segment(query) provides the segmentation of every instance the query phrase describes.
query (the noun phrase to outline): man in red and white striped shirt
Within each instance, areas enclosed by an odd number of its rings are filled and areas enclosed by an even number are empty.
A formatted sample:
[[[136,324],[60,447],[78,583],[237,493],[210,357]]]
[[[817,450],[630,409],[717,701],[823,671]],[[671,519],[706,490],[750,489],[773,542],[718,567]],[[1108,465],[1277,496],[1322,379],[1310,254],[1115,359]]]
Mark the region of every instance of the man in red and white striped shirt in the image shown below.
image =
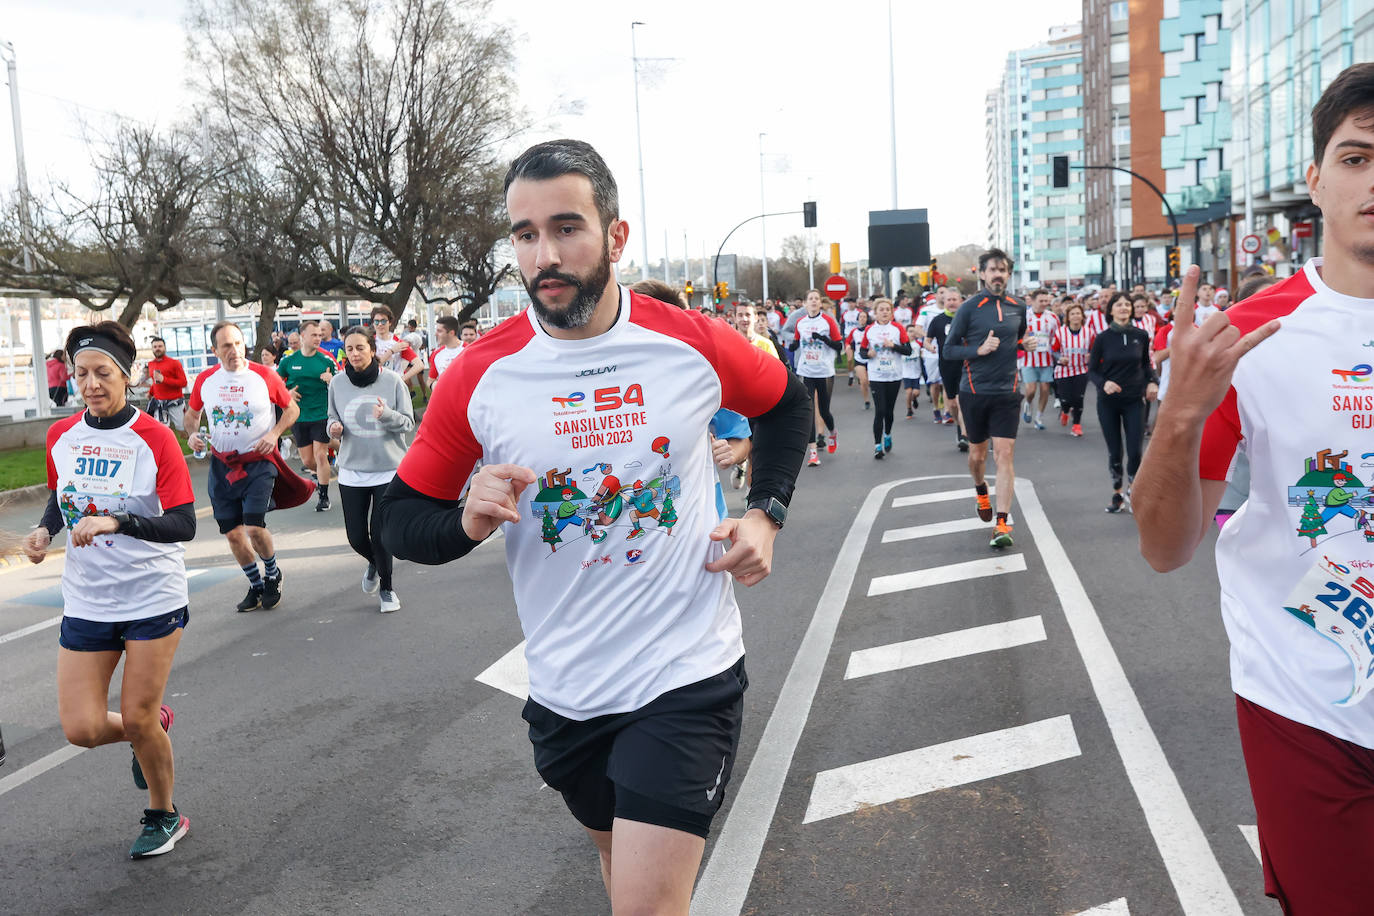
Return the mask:
[[[1050,349],[1050,342],[1059,325],[1058,320],[1048,307],[1051,296],[1050,291],[1040,287],[1028,295],[1031,312],[1026,315],[1026,336],[1037,338],[1038,344],[1034,350],[1022,351],[1017,360],[1023,386],[1024,401],[1022,416],[1024,422],[1029,423],[1033,420],[1037,429],[1044,429],[1043,413],[1049,401],[1054,375],[1054,358]],[[1032,403],[1038,391],[1039,395],[1037,408],[1032,418]]]
[[[1084,326],[1094,335],[1102,333],[1110,323],[1110,319],[1107,313],[1107,306],[1115,292],[1114,287],[1105,287],[1083,303],[1086,313]]]

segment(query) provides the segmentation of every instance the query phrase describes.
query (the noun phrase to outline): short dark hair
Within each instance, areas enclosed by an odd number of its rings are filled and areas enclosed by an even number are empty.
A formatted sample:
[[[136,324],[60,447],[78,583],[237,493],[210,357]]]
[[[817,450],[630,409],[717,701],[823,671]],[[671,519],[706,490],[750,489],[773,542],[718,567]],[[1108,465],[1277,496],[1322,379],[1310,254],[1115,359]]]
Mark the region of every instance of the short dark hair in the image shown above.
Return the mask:
[[[436,325],[451,333],[458,333],[460,328],[460,324],[457,318],[453,316],[446,315],[436,318]]]
[[[460,331],[470,329],[477,333],[480,329],[477,321],[470,319],[461,325]]]
[[[410,319],[407,324],[408,327],[413,329],[417,327],[417,319]]]
[[[238,325],[232,321],[227,320],[216,323],[212,328],[209,335],[212,349],[217,345],[217,336],[220,331],[226,328],[233,328],[237,329]]]
[[[1242,301],[1271,286],[1280,282],[1277,277],[1265,273],[1249,277],[1242,282],[1237,292],[1236,302]]]
[[[527,149],[511,163],[504,180],[503,193],[507,192],[515,180],[551,180],[567,174],[580,174],[591,182],[594,202],[604,230],[619,216],[618,191],[614,178],[604,160],[590,144],[580,140],[560,139],[537,144]]]
[[[980,254],[978,261],[978,269],[980,273],[986,269],[988,264],[994,261],[1001,261],[1006,264],[1008,271],[1012,268],[1014,262],[1005,252],[998,248],[991,248]]]
[[[1314,162],[1320,167],[1328,143],[1339,126],[1349,115],[1374,120],[1374,62],[1363,62],[1348,67],[1337,76],[1322,94],[1312,113],[1312,130],[1314,149]]]
[[[385,316],[391,324],[395,325],[395,316],[392,310],[386,305],[379,304],[373,306],[369,313],[369,318],[374,318],[379,315]]]
[[[669,305],[680,308],[685,308],[682,295],[676,288],[663,281],[650,278],[636,282],[630,286],[631,290]]]
[[[300,332],[312,327],[317,327],[320,322],[316,320],[311,319],[300,322],[297,331]]]
[[[150,338],[150,344],[160,342],[164,344],[166,343],[165,339],[159,336],[154,336]]]
[[[1032,300],[1041,295],[1051,295],[1050,291],[1043,287],[1038,287],[1030,292],[1027,296],[1027,300]]]

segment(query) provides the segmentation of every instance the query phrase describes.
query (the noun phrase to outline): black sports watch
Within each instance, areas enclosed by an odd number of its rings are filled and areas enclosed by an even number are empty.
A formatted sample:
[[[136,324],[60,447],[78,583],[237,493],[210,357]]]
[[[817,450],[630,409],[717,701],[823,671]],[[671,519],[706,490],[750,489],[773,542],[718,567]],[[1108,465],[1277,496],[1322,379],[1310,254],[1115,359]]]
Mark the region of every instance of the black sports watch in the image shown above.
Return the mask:
[[[773,523],[777,529],[784,528],[789,508],[774,496],[750,501],[747,505],[747,510],[760,509]]]
[[[137,529],[137,524],[129,513],[125,512],[115,512],[110,515],[118,524],[117,534],[118,533],[134,536]]]

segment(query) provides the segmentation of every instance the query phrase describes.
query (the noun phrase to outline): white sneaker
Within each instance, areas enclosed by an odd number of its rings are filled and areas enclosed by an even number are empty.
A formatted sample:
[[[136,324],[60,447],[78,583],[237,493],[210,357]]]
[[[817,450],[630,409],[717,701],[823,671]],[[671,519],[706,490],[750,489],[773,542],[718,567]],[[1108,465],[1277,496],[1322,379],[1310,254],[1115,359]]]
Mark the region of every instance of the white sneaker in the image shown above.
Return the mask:
[[[362,579],[361,587],[364,594],[373,594],[377,592],[379,587],[379,578],[375,566],[369,564]]]
[[[379,609],[381,613],[389,613],[394,612],[400,609],[401,604],[397,595],[393,590],[380,590],[380,604]]]

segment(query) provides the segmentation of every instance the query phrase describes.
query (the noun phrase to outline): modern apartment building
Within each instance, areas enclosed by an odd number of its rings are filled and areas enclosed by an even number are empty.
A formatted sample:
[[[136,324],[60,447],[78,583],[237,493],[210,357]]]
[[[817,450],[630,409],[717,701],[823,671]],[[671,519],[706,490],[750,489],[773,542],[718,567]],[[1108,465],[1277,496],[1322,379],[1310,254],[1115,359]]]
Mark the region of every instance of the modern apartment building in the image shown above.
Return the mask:
[[[1231,32],[1229,84],[1234,120],[1227,156],[1235,177],[1231,187],[1232,235],[1257,234],[1263,245],[1256,258],[1282,276],[1290,273],[1321,248],[1321,219],[1306,192],[1305,171],[1313,156],[1309,114],[1325,88],[1344,69],[1354,63],[1374,60],[1374,0],[1228,0],[1224,17]],[[1233,256],[1242,267],[1248,258],[1232,249]]]
[[[1001,84],[988,94],[987,162],[988,228],[991,244],[1004,248],[1015,260],[1013,284],[1022,290],[1037,285],[1076,285],[1101,279],[1101,259],[1089,254],[1085,246],[1084,185],[1081,171],[1072,173],[1069,188],[1052,188],[1052,156],[1068,154],[1074,162],[1082,162],[1084,137],[1082,36],[1078,24],[1053,28],[1044,43],[1009,53]]]

